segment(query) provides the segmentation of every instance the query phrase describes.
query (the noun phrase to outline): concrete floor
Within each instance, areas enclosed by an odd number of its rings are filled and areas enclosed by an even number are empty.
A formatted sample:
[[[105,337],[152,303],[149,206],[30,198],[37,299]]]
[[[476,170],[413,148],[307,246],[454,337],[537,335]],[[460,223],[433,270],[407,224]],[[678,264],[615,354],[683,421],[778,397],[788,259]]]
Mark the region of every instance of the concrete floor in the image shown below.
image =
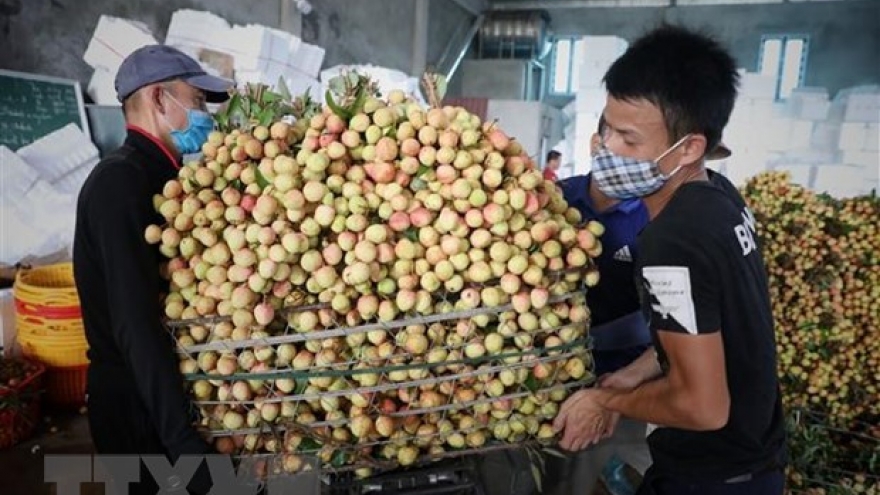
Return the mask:
[[[55,483],[44,483],[43,470],[44,456],[48,454],[91,454],[92,449],[86,416],[77,412],[47,411],[44,415],[44,421],[38,428],[37,433],[30,439],[5,450],[0,450],[0,493],[11,495],[56,495]],[[81,485],[80,495],[102,495],[104,491],[101,485],[86,483]]]
[[[56,484],[44,482],[44,456],[55,454],[89,454],[93,453],[86,416],[78,412],[62,411],[47,411],[44,415],[44,420],[33,437],[10,448],[0,451],[0,495],[57,495]],[[80,495],[105,495],[104,484],[84,483],[80,485]],[[593,495],[608,495],[604,485],[600,483]],[[75,479],[72,473],[68,479]]]

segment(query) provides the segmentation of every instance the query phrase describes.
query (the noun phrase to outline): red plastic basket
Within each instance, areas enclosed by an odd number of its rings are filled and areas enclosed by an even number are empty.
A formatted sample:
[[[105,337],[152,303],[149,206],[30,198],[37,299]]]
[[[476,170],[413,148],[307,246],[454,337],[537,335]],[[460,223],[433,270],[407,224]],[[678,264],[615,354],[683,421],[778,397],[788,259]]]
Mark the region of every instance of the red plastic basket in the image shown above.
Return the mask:
[[[0,386],[0,449],[7,449],[28,438],[33,434],[40,420],[40,395],[42,391],[42,382],[46,371],[45,366],[35,361],[28,361],[36,368],[36,372],[32,374],[22,382],[13,386]]]
[[[45,378],[46,402],[52,406],[64,408],[77,408],[85,404],[88,364],[79,366],[59,367],[47,367]]]

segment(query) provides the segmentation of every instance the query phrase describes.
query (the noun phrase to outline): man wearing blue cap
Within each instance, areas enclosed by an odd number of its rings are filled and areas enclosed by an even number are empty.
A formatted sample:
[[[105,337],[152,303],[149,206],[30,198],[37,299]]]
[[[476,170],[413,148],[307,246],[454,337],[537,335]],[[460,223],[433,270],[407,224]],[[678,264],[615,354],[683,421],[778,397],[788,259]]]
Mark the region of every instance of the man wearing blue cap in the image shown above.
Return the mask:
[[[153,207],[153,196],[162,192],[165,183],[177,175],[182,155],[199,152],[214,124],[205,102],[225,102],[234,83],[207,74],[195,60],[169,46],[153,45],[138,49],[123,61],[114,82],[126,119],[128,133],[124,144],[98,164],[83,186],[78,199],[73,258],[75,275],[89,347],[88,396],[89,423],[95,450],[100,454],[127,455],[162,454],[174,461],[180,456],[206,454],[212,450],[193,427],[192,407],[182,387],[182,379],[170,337],[161,322],[161,294],[167,290],[167,283],[160,278],[160,253],[143,239],[147,225],[164,223]],[[206,493],[210,483],[204,465],[189,486],[192,493]],[[130,493],[156,493],[156,487],[141,468],[141,483],[130,484]],[[155,480],[165,490],[173,487],[178,480]]]

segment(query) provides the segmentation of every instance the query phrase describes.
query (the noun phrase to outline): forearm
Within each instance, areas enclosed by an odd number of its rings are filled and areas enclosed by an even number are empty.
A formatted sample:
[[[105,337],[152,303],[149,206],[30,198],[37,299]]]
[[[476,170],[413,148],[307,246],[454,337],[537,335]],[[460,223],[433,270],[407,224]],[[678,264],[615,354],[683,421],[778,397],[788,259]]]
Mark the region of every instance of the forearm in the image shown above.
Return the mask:
[[[661,376],[662,370],[659,363],[656,358],[656,353],[653,346],[644,352],[640,357],[625,367],[616,372],[624,377],[623,381],[634,384],[634,386],[638,386]]]
[[[717,429],[724,425],[714,424],[712,420],[702,412],[708,409],[701,406],[698,400],[681,387],[677,387],[666,377],[661,377],[646,382],[632,390],[610,389],[597,389],[599,404],[608,409],[633,419],[659,425],[689,430],[702,431]]]

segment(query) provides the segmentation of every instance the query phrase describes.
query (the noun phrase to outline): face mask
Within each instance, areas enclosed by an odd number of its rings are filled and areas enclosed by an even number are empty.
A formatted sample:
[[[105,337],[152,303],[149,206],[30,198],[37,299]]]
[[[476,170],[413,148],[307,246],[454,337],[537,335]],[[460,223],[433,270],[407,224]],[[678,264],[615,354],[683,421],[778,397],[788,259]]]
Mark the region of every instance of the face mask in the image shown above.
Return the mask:
[[[592,159],[592,177],[600,191],[611,198],[622,200],[639,198],[650,195],[658,190],[675,174],[681,169],[682,164],[668,174],[663,174],[659,168],[659,161],[681,145],[690,135],[686,135],[663,153],[655,160],[644,160],[616,155],[602,144]]]
[[[174,145],[182,155],[200,153],[202,146],[207,140],[209,134],[214,128],[214,121],[209,113],[199,110],[186,108],[176,99],[173,96],[166,92],[169,98],[186,111],[187,119],[187,127],[181,130],[174,129],[165,117],[165,121],[171,129],[170,135]]]

